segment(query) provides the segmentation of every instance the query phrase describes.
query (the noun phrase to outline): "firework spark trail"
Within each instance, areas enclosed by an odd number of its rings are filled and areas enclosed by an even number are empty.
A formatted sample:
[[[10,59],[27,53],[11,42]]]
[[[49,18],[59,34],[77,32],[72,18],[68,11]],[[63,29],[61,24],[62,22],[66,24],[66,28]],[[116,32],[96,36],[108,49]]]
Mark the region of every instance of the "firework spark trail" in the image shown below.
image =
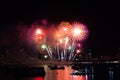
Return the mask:
[[[72,61],[73,61],[77,55],[77,53],[73,56]]]
[[[29,30],[37,30],[35,31],[31,31],[32,37],[31,35],[31,40],[33,36],[33,39],[37,45],[35,46],[42,46],[43,42],[46,46],[46,48],[45,48],[48,54],[50,58],[54,60],[54,59],[57,60],[66,60],[68,59],[70,61],[74,59],[77,55],[76,50],[77,50],[76,45],[78,44],[78,40],[81,44],[88,36],[88,31],[86,26],[80,23],[75,22],[70,24],[69,22],[61,22],[58,26],[54,28],[52,27],[47,30],[46,28],[45,30],[45,27],[37,25],[34,26],[38,26],[33,28],[33,27]],[[45,52],[43,51],[44,47],[43,49],[40,49],[42,47],[38,47],[38,50],[41,51],[39,52],[44,54]],[[40,28],[40,29],[37,28],[41,27]],[[46,30],[48,31],[45,31]]]
[[[59,51],[59,47],[57,45],[55,49],[56,56],[56,60],[59,60],[60,58],[60,54],[59,56],[60,52]]]
[[[59,60],[59,54],[57,49],[57,45],[55,48],[55,51],[54,51],[56,54],[56,60]]]
[[[57,49],[58,57],[58,61],[60,59],[59,50],[58,46],[57,45]]]
[[[71,60],[74,54],[75,46],[74,39],[71,46],[70,54],[69,59],[70,60]]]
[[[49,56],[51,57],[50,53],[47,47],[46,49],[47,51]]]
[[[64,58],[66,61],[66,53],[67,55],[66,51],[67,52],[65,48],[64,50]]]
[[[61,51],[61,61],[63,58],[63,51]]]
[[[48,54],[50,57],[51,58],[52,58],[51,53],[49,47],[46,47],[46,51],[47,49]]]

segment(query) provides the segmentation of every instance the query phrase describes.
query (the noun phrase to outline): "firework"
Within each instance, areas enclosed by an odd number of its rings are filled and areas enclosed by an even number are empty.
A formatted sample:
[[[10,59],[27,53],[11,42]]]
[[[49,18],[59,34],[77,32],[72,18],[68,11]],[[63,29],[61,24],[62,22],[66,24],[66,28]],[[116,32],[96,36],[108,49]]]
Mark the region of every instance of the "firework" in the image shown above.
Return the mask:
[[[73,22],[73,30],[72,28],[73,32],[72,30],[72,35],[75,40],[83,41],[84,40],[88,37],[88,30],[86,26],[80,23],[75,22],[74,24]]]
[[[69,60],[69,61],[73,60],[76,56],[77,54],[81,53],[82,40],[83,42],[88,36],[88,30],[86,26],[80,23],[76,22],[70,24],[69,22],[61,22],[58,26],[54,27],[50,27],[49,25],[49,29],[47,26],[47,29],[40,26],[35,28],[33,32],[35,33],[32,36],[33,40],[37,43],[38,49],[40,52],[41,53],[45,53],[47,52],[50,58],[54,60]]]

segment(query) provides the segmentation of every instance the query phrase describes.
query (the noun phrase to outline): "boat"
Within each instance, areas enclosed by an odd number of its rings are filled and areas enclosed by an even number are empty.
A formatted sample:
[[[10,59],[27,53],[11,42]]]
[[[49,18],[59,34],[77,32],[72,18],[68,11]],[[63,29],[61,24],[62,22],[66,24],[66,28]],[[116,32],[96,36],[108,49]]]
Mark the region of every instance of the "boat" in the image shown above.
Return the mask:
[[[63,69],[65,69],[64,66],[63,66],[51,65],[52,66],[47,66],[52,70]]]
[[[71,68],[75,70],[82,69],[84,69],[86,67],[82,65],[71,65]]]
[[[80,70],[76,70],[72,73],[70,74],[73,75],[89,75],[87,74],[91,75],[89,74],[94,74],[95,72],[91,70],[81,69]]]

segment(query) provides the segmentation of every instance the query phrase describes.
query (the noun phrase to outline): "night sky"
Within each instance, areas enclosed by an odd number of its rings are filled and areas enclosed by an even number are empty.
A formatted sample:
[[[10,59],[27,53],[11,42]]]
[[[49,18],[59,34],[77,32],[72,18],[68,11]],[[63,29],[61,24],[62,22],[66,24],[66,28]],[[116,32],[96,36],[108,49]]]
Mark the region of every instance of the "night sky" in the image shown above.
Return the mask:
[[[0,43],[1,47],[6,46],[7,46],[11,43],[12,44],[17,44],[18,41],[16,40],[17,32],[16,27],[15,25],[21,22],[28,25],[32,24],[35,21],[41,19],[47,19],[49,23],[52,23],[64,21],[79,21],[86,25],[88,28],[90,32],[89,38],[87,39],[86,44],[88,47],[92,49],[95,54],[114,54],[118,52],[118,48],[120,47],[120,41],[119,37],[120,32],[119,25],[119,14],[120,16],[119,7],[120,7],[117,2],[113,2],[107,1],[109,2],[100,1],[102,2],[96,1],[97,2],[86,1],[74,2],[74,0],[72,1],[50,1],[28,2],[13,2],[15,3],[9,2],[4,2],[0,4]]]

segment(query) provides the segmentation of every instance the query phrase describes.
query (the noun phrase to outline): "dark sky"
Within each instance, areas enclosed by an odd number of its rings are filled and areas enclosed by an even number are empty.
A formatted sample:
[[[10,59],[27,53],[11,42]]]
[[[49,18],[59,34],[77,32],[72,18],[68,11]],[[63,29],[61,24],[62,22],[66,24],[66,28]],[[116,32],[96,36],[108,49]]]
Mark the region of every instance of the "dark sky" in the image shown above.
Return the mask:
[[[119,31],[119,15],[120,17],[119,7],[120,7],[118,2],[114,2],[106,1],[107,2],[102,1],[98,1],[94,2],[90,1],[82,1],[78,2],[73,0],[73,1],[50,1],[28,2],[18,2],[20,1],[14,2],[4,2],[0,4],[0,28],[1,26],[0,33],[1,39],[5,37],[2,35],[7,35],[8,38],[9,35],[15,38],[16,28],[14,25],[20,22],[24,22],[26,24],[31,24],[36,20],[40,19],[45,18],[49,21],[47,22],[57,22],[65,20],[72,21],[79,21],[87,25],[90,32],[90,35],[86,43],[96,54],[113,54],[117,52],[119,47],[120,47],[119,42],[120,41],[119,37],[120,32]],[[13,41],[10,37],[10,41]],[[0,43],[2,43],[1,41]]]

